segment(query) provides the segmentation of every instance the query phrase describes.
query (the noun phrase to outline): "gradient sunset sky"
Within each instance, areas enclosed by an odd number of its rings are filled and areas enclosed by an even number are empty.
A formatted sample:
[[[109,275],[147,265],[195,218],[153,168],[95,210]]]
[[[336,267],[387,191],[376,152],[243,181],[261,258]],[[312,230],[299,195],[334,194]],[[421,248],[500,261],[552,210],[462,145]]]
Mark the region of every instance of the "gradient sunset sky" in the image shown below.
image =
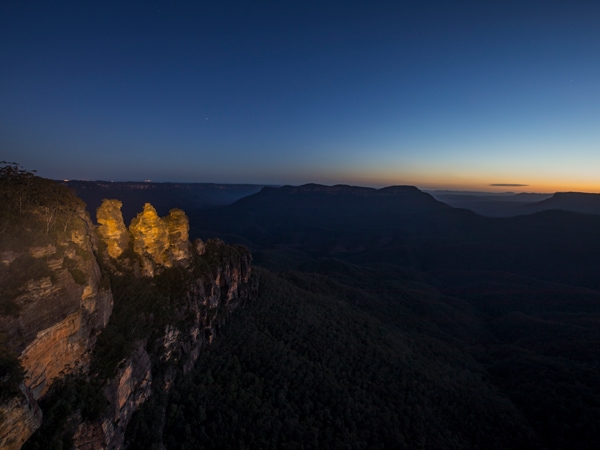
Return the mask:
[[[22,1],[0,2],[0,159],[16,162],[48,178],[281,184],[342,183],[374,186],[409,184],[428,189],[550,192],[570,190],[600,192],[600,3],[589,1],[266,1]]]

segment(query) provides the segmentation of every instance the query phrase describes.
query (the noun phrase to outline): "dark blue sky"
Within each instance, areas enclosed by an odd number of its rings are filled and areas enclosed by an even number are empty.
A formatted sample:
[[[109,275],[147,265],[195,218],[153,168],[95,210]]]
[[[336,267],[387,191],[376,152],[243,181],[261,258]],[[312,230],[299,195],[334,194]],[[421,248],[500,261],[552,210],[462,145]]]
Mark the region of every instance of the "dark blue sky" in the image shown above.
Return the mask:
[[[600,7],[593,2],[545,1],[272,2],[182,1],[104,2],[23,1],[0,3],[0,159],[13,160],[50,178],[217,182],[300,183],[311,182],[373,185],[412,184],[425,188],[507,189],[489,184],[526,184],[511,190],[547,191],[572,189],[600,192]]]

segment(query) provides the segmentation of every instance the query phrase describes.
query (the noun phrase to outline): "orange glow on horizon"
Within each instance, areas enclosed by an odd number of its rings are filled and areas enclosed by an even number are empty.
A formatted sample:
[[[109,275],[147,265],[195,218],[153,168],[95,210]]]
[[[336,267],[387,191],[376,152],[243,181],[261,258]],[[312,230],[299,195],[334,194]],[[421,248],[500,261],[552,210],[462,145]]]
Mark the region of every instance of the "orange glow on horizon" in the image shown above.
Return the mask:
[[[526,193],[582,192],[589,193],[600,193],[600,180],[581,179],[577,180],[565,176],[548,178],[540,176],[520,177],[513,179],[505,176],[485,174],[479,175],[466,174],[416,173],[412,174],[368,173],[339,173],[332,176],[323,174],[318,178],[324,181],[315,180],[314,182],[326,184],[345,184],[376,187],[382,187],[394,185],[412,185],[424,190],[445,190],[468,191],[499,193],[505,192]]]

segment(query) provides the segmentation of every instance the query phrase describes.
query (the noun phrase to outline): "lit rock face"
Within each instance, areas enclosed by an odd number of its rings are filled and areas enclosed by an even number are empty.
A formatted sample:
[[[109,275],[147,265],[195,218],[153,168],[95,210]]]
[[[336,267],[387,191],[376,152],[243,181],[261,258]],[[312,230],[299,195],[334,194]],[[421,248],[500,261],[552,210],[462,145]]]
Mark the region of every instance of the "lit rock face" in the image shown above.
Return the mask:
[[[188,260],[190,256],[189,231],[189,222],[185,212],[179,209],[172,209],[164,220],[168,231],[171,256],[174,261],[181,261]]]
[[[107,250],[110,257],[115,259],[119,257],[127,247],[129,242],[129,234],[123,220],[121,209],[122,202],[115,200],[108,200],[104,199],[102,205],[97,208],[97,220],[99,225],[98,230],[107,246]]]
[[[145,203],[143,212],[140,213],[133,219],[129,228],[133,238],[133,242],[134,252],[142,258],[144,274],[152,276],[154,272],[154,265],[172,267],[172,261],[168,252],[170,244],[169,239],[169,233],[166,225],[163,220],[159,217],[154,207],[148,203]]]
[[[82,316],[81,311],[76,311],[51,327],[40,332],[36,338],[21,354],[21,363],[27,370],[26,381],[35,398],[41,397],[56,378],[61,375],[67,365],[70,372],[87,363],[89,359],[86,354],[87,350],[87,341],[78,336],[82,326],[81,322]]]
[[[190,258],[190,244],[188,240],[189,228],[188,218],[182,210],[176,209],[171,210],[168,216],[164,218],[159,217],[154,207],[150,204],[146,203],[143,211],[133,219],[129,228],[133,242],[133,250],[140,258],[142,275],[153,276],[158,268],[163,267],[168,268],[178,261],[185,266]]]

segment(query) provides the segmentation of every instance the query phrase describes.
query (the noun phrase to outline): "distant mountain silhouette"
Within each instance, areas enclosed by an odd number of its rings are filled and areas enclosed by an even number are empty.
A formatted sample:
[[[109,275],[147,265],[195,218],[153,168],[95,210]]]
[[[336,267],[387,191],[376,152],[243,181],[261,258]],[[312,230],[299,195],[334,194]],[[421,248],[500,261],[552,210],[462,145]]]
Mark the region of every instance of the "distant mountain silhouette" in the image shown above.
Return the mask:
[[[475,216],[471,211],[456,210],[412,186],[396,186],[378,189],[342,185],[328,186],[311,184],[298,187],[264,188],[258,193],[244,198],[229,206],[211,211],[207,214],[190,212],[191,233],[203,237],[215,234],[223,239],[239,241],[256,249],[279,245],[301,248],[307,251],[326,253],[355,252],[362,249],[386,247],[399,244],[405,237],[424,233],[439,234],[442,229],[450,228],[464,215]]]
[[[345,186],[304,185],[299,187],[263,188],[259,193],[246,197],[227,207],[200,212],[190,212],[191,235],[204,238],[217,237],[247,245],[256,251],[276,251],[278,260],[301,258],[297,251],[310,256],[334,256],[356,263],[382,262],[401,265],[427,271],[438,270],[492,270],[509,272],[586,286],[600,286],[600,262],[595,255],[600,254],[600,217],[564,211],[549,211],[509,218],[492,218],[480,216],[468,210],[452,208],[414,187],[401,186],[379,189]]]
[[[511,193],[496,194],[447,192],[445,191],[435,191],[430,193],[436,199],[456,208],[464,208],[472,210],[478,214],[490,217],[509,217],[528,213],[523,211],[525,206],[550,198],[552,194],[524,193],[515,194]]]
[[[525,193],[515,194],[510,193],[489,195],[466,193],[462,194],[455,192],[449,193],[442,191],[435,191],[430,194],[435,198],[453,207],[469,209],[479,214],[490,217],[510,217],[555,209],[580,213],[600,215],[600,194],[573,192],[558,192],[552,195],[548,194]]]
[[[586,214],[593,214],[600,215],[600,194],[573,192],[557,192],[552,197],[542,201],[527,205],[522,208],[524,212],[529,213],[553,209],[557,209],[561,210],[570,211]]]
[[[138,212],[142,210],[145,203],[149,202],[156,208],[159,215],[166,216],[171,208],[179,208],[186,211],[200,208],[227,205],[232,203],[241,198],[259,191],[264,185],[199,183],[169,183],[135,182],[85,181],[69,181],[63,183],[75,190],[77,195],[86,202],[88,211],[92,218],[96,218],[96,209],[105,198],[112,199],[119,199],[123,204],[122,210],[125,223],[128,224]]]

